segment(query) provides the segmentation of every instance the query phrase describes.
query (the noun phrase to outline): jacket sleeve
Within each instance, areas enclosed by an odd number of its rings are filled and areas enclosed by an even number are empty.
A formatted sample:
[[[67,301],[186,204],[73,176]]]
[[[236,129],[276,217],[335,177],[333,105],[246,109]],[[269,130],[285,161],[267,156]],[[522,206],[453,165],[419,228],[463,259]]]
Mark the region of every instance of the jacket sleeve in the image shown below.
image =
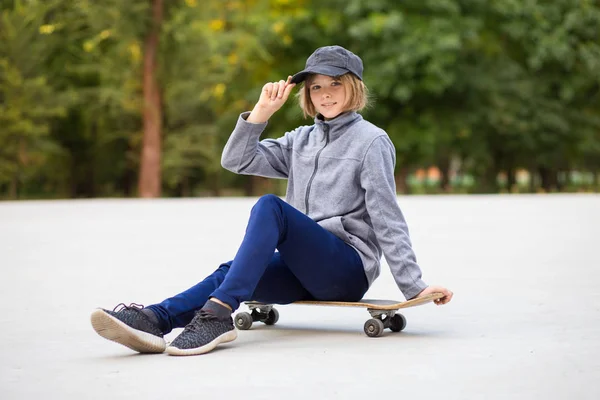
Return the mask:
[[[414,297],[428,286],[421,279],[422,274],[412,247],[407,224],[398,204],[394,177],[395,149],[391,141],[387,135],[375,138],[366,153],[361,170],[360,178],[362,187],[365,191],[365,196],[367,211],[374,227],[376,237],[382,249],[397,285],[407,300]]]
[[[293,131],[286,133],[283,137],[276,139],[267,139],[259,141],[260,136],[266,127],[268,123],[256,124],[245,121],[250,113],[246,112],[241,114],[234,129],[223,150],[220,164],[226,169],[235,173],[273,178],[288,178],[289,168]]]

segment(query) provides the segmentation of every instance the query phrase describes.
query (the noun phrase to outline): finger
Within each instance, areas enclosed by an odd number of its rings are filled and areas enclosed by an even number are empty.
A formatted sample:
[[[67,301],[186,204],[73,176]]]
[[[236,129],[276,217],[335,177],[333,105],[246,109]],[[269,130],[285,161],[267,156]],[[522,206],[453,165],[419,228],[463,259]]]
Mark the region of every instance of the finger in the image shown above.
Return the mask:
[[[269,82],[263,86],[263,92],[267,97],[271,97],[271,93],[273,88],[273,83]]]
[[[286,100],[289,96],[291,92],[296,85],[297,84],[287,84],[287,86],[285,88],[282,98]]]
[[[447,304],[452,299],[453,295],[453,293],[452,292],[448,290],[448,294],[440,300],[442,301],[442,304]]]
[[[277,97],[278,92],[279,88],[279,84],[278,82],[274,82],[272,87],[273,87],[271,94],[271,100],[275,100]]]
[[[286,84],[287,83],[283,80],[280,80],[278,84],[278,97],[281,99],[283,96],[284,91]]]

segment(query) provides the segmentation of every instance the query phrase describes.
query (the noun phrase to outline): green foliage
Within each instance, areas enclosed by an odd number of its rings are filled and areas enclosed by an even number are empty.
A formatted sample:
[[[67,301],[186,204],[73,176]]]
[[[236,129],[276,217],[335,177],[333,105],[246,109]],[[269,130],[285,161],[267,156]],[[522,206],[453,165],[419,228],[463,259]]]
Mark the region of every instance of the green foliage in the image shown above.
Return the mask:
[[[528,169],[546,190],[560,189],[571,170],[600,171],[600,74],[600,6],[595,1],[475,0],[176,0],[164,2],[165,17],[161,29],[158,77],[163,108],[163,184],[165,196],[217,195],[232,187],[248,189],[253,180],[222,171],[219,156],[239,113],[251,109],[264,82],[282,79],[303,68],[307,56],[319,46],[339,43],[360,55],[365,63],[365,79],[374,100],[364,116],[387,131],[396,145],[398,174],[403,180],[410,171],[437,165],[447,177],[445,185],[461,180],[448,177],[451,172],[475,178],[468,191],[498,191],[498,173],[507,173],[510,186],[517,170]],[[0,0],[0,197],[78,197],[135,195],[142,136],[142,73],[145,35],[150,27],[150,0]],[[292,100],[270,120],[266,136],[278,136],[300,124],[309,124]]]
[[[56,8],[57,2],[50,1],[42,2],[35,1],[23,2],[15,1],[10,8],[2,9],[0,15],[0,99],[0,187],[11,198],[16,198],[22,190],[23,185],[43,175],[43,168],[48,159],[59,155],[60,150],[49,138],[50,122],[53,117],[64,115],[64,102],[60,95],[55,92],[48,80],[45,68],[52,51],[60,44],[44,35],[43,25],[46,15]]]

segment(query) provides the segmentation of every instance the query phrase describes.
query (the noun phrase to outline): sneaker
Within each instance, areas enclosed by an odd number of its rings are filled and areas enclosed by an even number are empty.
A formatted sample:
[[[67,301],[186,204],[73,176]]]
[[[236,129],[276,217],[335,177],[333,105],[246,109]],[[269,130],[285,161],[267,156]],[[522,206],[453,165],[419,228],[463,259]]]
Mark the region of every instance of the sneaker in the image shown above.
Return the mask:
[[[135,351],[142,353],[161,353],[166,349],[166,344],[162,333],[157,324],[151,321],[149,317],[141,310],[145,307],[141,305],[135,304],[126,305],[121,303],[111,311],[104,309],[99,309],[94,311],[91,316],[91,321],[93,328],[100,336],[123,345]]]
[[[231,315],[225,319],[221,319],[209,311],[201,308],[196,314],[192,321],[185,327],[183,331],[167,348],[167,353],[171,355],[183,356],[188,355],[197,355],[206,353],[212,350],[219,344],[234,341],[237,337],[237,332],[234,327]]]

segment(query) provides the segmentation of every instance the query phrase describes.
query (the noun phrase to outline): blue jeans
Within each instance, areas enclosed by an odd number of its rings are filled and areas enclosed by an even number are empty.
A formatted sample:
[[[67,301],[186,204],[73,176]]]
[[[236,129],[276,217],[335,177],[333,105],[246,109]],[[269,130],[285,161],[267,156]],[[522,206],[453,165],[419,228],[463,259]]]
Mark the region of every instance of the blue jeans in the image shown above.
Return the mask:
[[[361,260],[356,250],[334,235],[323,228],[310,218],[274,195],[267,195],[260,198],[252,210],[244,238],[234,260],[223,264],[214,272],[199,283],[187,290],[160,303],[147,307],[155,312],[165,334],[178,327],[183,327],[189,323],[198,309],[211,297],[219,299],[236,311],[241,302],[251,300],[274,304],[287,304],[300,300],[358,301],[369,288]]]

